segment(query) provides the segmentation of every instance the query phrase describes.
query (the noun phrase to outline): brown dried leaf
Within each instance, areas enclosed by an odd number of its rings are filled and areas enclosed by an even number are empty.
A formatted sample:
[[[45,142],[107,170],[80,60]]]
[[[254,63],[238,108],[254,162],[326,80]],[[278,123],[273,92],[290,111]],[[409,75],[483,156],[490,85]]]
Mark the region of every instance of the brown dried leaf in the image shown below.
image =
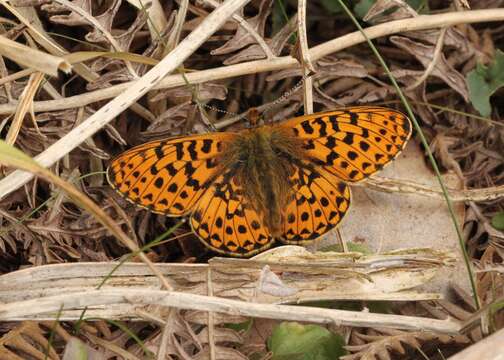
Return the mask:
[[[108,72],[104,74],[95,80],[87,84],[86,89],[91,91],[94,90],[102,89],[110,87],[115,83],[119,83],[131,81],[136,80],[126,67],[122,67],[116,70]]]
[[[429,343],[436,342],[442,344],[456,343],[461,344],[466,344],[469,340],[464,336],[455,336],[425,332],[406,332],[397,330],[383,329],[379,329],[380,333],[377,335],[369,335],[357,332],[353,332],[353,336],[365,342],[361,345],[349,345],[344,348],[355,353],[340,357],[341,360],[373,360],[377,359],[388,360],[392,360],[394,353],[405,354],[405,349],[403,345],[416,349],[421,349],[423,343]]]
[[[458,55],[463,55],[468,57],[473,56],[474,48],[467,38],[458,28],[451,27],[446,30],[446,33],[444,39],[444,45],[453,47],[460,51],[459,52]],[[407,37],[422,41],[430,44],[435,45],[439,38],[440,29],[426,29],[428,30],[414,31],[410,31],[405,34]]]
[[[93,16],[101,25],[105,30],[111,33],[113,22],[116,15],[123,0],[114,0],[110,5],[104,12],[99,15]],[[93,27],[93,30],[87,34],[86,34],[85,38],[87,41],[95,43],[100,42],[108,42],[108,41],[101,31]],[[128,48],[121,47],[123,50]],[[90,16],[92,14],[89,12]]]
[[[466,102],[469,101],[468,89],[464,77],[448,63],[444,55],[441,53],[439,59],[434,68],[431,74],[441,79],[449,86],[460,94]],[[390,39],[395,45],[411,54],[427,68],[434,58],[434,46],[426,45],[409,39],[404,37],[396,36],[392,36]]]
[[[231,53],[244,48],[249,45],[256,43],[256,40],[246,30],[239,26],[236,31],[233,37],[223,45],[220,47],[211,51],[211,55],[222,55]],[[246,20],[249,24],[260,36],[264,36],[264,31],[266,20],[270,13],[273,0],[262,0],[259,7],[258,14],[255,16]],[[240,12],[243,18],[243,8]]]
[[[374,23],[381,23],[396,20],[418,16],[417,12],[403,0],[378,0],[368,11],[368,12],[363,19],[364,21]]]
[[[148,126],[146,130],[140,133],[140,139],[143,141],[147,141],[171,136],[180,135],[188,117],[189,112],[196,106],[192,101],[187,101],[169,108],[164,113],[157,117],[155,121]]]
[[[69,26],[74,26],[89,25],[89,23],[84,17],[72,11],[68,14],[64,15],[54,15],[49,18],[52,22]],[[50,4],[46,4],[42,5],[41,9],[49,13],[54,14],[64,12],[68,12],[69,10],[67,7],[56,2],[51,2]],[[75,6],[82,9],[85,12],[91,15],[92,9],[92,0],[75,0],[71,3]]]
[[[324,57],[323,59],[319,60],[315,63],[316,67],[316,73],[311,77],[315,80],[323,80],[323,82],[336,78],[345,77],[350,77],[363,78],[367,76],[368,72],[365,66],[353,59],[342,59],[334,57]],[[297,76],[298,77],[302,76],[302,70],[297,68],[280,70],[268,76],[266,81],[278,81],[283,79]]]
[[[227,95],[227,87],[223,85],[207,82],[206,83],[187,86],[181,86],[173,88],[160,90],[157,94],[150,99],[150,101],[154,102],[166,99],[169,99],[176,102],[191,100],[195,96],[198,101],[204,102],[215,99],[220,100],[225,100]]]
[[[249,360],[249,358],[244,355],[240,352],[230,347],[216,346],[215,347],[216,360]],[[210,355],[208,346],[205,346],[197,355],[191,358],[195,360],[205,360],[210,359]]]
[[[47,342],[45,331],[41,329],[38,322],[30,321],[25,321],[16,326],[0,338],[0,358],[7,360],[20,360],[25,358],[26,354],[30,354],[35,357],[41,359],[45,358],[45,353],[48,349],[48,359],[54,360],[58,360],[59,358],[53,346]]]
[[[271,39],[266,39],[265,41],[273,54],[279,56],[286,45],[290,37],[296,30],[297,15],[292,17],[286,25]],[[242,50],[238,53],[228,58],[222,62],[226,65],[229,65],[247,61],[257,60],[266,58],[266,54],[259,44],[252,44],[252,45]]]

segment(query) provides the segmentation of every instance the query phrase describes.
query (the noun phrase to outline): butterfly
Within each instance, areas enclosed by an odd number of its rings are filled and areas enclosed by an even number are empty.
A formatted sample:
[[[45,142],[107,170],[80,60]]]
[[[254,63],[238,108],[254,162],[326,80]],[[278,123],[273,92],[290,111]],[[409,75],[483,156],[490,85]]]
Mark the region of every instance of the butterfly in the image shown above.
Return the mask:
[[[169,216],[191,216],[189,221],[193,231],[206,246],[219,253],[236,256],[247,257],[267,249],[277,240],[287,244],[306,244],[321,236],[339,224],[349,209],[351,198],[349,183],[361,181],[380,170],[400,153],[411,135],[411,121],[400,112],[387,108],[372,106],[359,106],[292,118],[280,123],[258,126],[234,132],[219,132],[171,138],[149,142],[133,148],[117,156],[111,163],[107,171],[107,178],[112,187],[131,202],[152,212]]]

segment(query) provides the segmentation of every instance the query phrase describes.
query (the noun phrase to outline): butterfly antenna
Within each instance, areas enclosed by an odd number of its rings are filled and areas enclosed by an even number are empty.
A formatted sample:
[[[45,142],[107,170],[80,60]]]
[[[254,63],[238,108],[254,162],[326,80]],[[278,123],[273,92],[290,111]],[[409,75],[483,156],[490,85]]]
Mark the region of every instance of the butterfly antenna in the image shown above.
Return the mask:
[[[294,86],[285,92],[280,97],[263,109],[263,115],[272,110],[277,105],[282,103],[292,96],[298,89],[302,87],[304,82],[306,78],[310,76],[309,74],[304,74],[301,78]]]

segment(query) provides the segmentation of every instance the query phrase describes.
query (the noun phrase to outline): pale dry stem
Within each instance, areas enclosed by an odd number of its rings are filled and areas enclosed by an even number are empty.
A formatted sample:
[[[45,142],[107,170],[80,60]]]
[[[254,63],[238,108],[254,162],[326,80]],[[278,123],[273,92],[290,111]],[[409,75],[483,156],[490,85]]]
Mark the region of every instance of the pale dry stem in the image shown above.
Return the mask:
[[[309,51],[306,27],[306,0],[298,0],[298,16],[297,20],[298,26],[298,33],[299,55],[302,63],[304,79],[303,86],[303,92],[304,110],[305,114],[313,114],[313,81],[310,74],[316,71],[311,59]]]
[[[444,199],[441,189],[432,187],[414,182],[402,179],[401,180],[377,176],[374,176],[359,184],[354,184],[357,186],[362,186],[385,192],[394,192],[398,193],[411,194],[439,199]],[[449,189],[450,198],[454,201],[474,201],[478,202],[495,200],[504,197],[504,185],[491,187],[480,189],[465,189],[461,190],[453,189]]]
[[[207,311],[222,313],[230,315],[325,324],[334,324],[341,326],[374,327],[392,328],[399,329],[432,331],[451,334],[457,334],[461,327],[460,322],[449,318],[445,320],[409,316],[350,311],[301,306],[265,304],[240,301],[223,298],[178,292],[147,289],[106,289],[59,295],[0,305],[0,320],[7,319],[21,319],[39,314],[56,313],[63,307],[62,319],[66,309],[101,306],[116,304],[154,305],[172,307],[181,309]]]
[[[141,79],[134,83],[127,83],[75,97],[44,102],[38,102],[34,104],[34,111],[50,111],[72,107],[84,106],[97,101],[120,95],[106,105],[80,125],[35,158],[44,166],[50,166],[81,144],[83,140],[95,133],[146,92],[153,89],[180,86],[186,84],[181,75],[171,75],[161,80],[166,74],[172,71],[173,64],[180,65],[181,61],[175,60],[176,56],[180,60],[185,59],[194,50],[186,51],[189,47],[188,40],[191,34],[179,46],[180,51],[174,51]],[[495,21],[504,21],[504,9],[491,9],[418,16],[417,18],[399,20],[370,27],[365,30],[367,36],[372,39],[401,32],[451,26],[458,24]],[[261,72],[279,70],[298,66],[297,60],[288,56],[267,60],[254,61],[186,74],[187,79],[193,84]],[[366,41],[363,35],[357,31],[317,46],[310,49],[310,58],[314,61],[334,52]],[[0,181],[0,199],[28,182],[34,175],[17,171]],[[210,36],[208,30],[200,27],[192,33],[197,33],[200,38],[192,37],[199,44],[203,40],[203,36]],[[16,104],[0,105],[0,114],[10,113],[14,111]],[[231,2],[227,1],[221,8]],[[148,80],[147,75],[152,79]],[[185,55],[181,56],[182,51]]]

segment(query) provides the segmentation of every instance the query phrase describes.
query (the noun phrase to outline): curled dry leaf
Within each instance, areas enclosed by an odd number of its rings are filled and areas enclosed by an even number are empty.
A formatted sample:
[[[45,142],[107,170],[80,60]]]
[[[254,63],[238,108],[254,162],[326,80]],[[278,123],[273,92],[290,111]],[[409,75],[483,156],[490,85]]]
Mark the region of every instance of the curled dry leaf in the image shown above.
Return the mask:
[[[22,322],[17,324],[0,338],[0,359],[22,359],[27,354],[31,354],[41,359],[44,358],[44,349],[47,350],[48,359],[53,360],[59,359],[58,355],[52,344],[48,343],[46,339],[46,331],[40,327],[39,323],[32,321],[28,322]]]
[[[69,14],[61,15],[54,15],[50,16],[50,21],[68,26],[72,26],[89,25],[89,23],[83,16],[71,10]],[[69,10],[66,6],[62,5],[57,2],[51,2],[51,3],[42,5],[41,9],[51,14],[58,14],[64,12],[68,12]],[[74,0],[72,3],[74,6],[91,15],[92,9],[92,0]]]
[[[363,19],[365,21],[373,23],[382,23],[390,21],[413,17],[418,16],[417,12],[409,5],[405,1],[401,0],[377,0],[371,7]]]
[[[296,31],[296,26],[297,16],[293,16],[282,29],[275,34],[272,39],[266,38],[265,42],[275,56],[279,56],[282,52],[292,34]],[[228,58],[222,62],[226,65],[229,65],[247,61],[263,59],[267,57],[262,47],[258,44],[253,44],[242,50],[236,54]]]
[[[456,91],[463,97],[465,101],[468,101],[469,97],[467,86],[464,77],[448,63],[444,55],[442,53],[431,74],[441,79],[449,86]],[[434,58],[434,46],[426,45],[409,39],[404,37],[396,36],[389,38],[395,45],[411,54],[427,68]]]
[[[95,15],[94,17],[102,26],[107,31],[111,34],[113,22],[116,15],[123,0],[113,0],[109,7],[103,12],[99,15]],[[100,30],[93,28],[93,30],[87,34],[86,33],[85,39],[90,42],[95,43],[103,42],[107,42],[106,38]],[[137,19],[143,16],[144,12],[139,12]],[[121,47],[121,49],[126,49],[129,47]],[[127,31],[125,34],[129,33]]]
[[[229,54],[238,50],[242,49],[247,46],[256,43],[256,41],[247,30],[240,26],[238,26],[235,35],[223,45],[218,48],[211,51],[211,55],[222,55]],[[261,0],[257,15],[246,20],[259,36],[264,37],[264,33],[266,20],[270,13],[273,2],[272,0]],[[244,13],[242,8],[241,12],[242,18]]]
[[[360,340],[365,343],[358,345],[351,345],[345,346],[346,349],[353,353],[353,354],[340,357],[340,360],[372,360],[376,359],[389,360],[393,359],[395,354],[406,355],[406,348],[421,349],[423,344],[427,343],[431,346],[433,342],[441,345],[454,343],[462,345],[468,343],[468,339],[464,336],[455,336],[425,332],[408,332],[396,330],[382,329],[376,329],[372,332],[380,331],[376,334],[370,335],[358,332],[353,332],[352,336]]]

